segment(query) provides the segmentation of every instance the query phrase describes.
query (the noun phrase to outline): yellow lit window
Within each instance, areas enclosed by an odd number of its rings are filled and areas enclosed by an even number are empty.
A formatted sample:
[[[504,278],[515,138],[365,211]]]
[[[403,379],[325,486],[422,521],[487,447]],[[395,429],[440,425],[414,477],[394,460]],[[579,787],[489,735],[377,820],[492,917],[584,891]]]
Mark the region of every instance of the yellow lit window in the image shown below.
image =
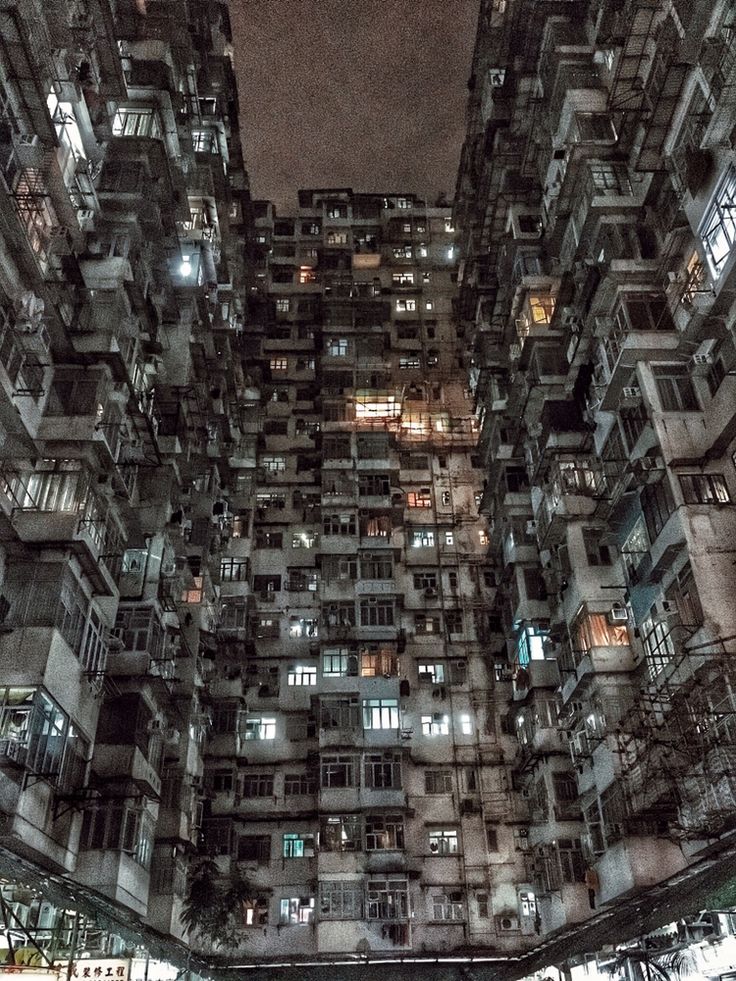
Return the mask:
[[[431,491],[427,488],[423,488],[418,491],[409,492],[407,495],[407,506],[410,508],[431,508]]]
[[[300,266],[299,273],[299,284],[310,284],[316,282],[316,274],[313,268],[306,266]]]

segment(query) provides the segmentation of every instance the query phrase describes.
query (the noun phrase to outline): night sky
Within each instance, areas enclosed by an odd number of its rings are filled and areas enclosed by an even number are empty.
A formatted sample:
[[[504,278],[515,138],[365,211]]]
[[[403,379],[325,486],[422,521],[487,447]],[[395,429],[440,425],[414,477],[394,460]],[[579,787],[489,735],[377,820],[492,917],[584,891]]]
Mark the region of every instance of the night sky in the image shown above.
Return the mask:
[[[274,199],[282,213],[296,208],[296,192],[300,187],[351,186],[357,191],[407,190],[435,197],[443,190],[451,200],[465,127],[464,108],[479,5],[478,0],[231,0],[230,7],[235,37],[235,57],[240,86],[241,126],[253,197]]]

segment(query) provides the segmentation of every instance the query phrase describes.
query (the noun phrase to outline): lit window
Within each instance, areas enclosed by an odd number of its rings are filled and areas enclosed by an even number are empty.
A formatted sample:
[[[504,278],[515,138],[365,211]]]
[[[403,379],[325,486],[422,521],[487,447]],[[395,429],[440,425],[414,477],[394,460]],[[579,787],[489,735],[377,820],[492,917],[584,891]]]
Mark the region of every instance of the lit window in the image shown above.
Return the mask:
[[[421,508],[426,509],[431,508],[432,504],[430,488],[423,488],[418,491],[409,492],[407,495],[407,506],[410,508]]]
[[[265,456],[260,459],[260,464],[263,469],[271,473],[276,473],[285,471],[285,458],[278,456]]]
[[[571,628],[571,634],[575,650],[583,652],[589,651],[592,647],[625,646],[629,644],[629,636],[627,623],[610,622],[608,614],[588,612],[584,608],[576,618]]]
[[[489,541],[488,531],[481,529],[478,533],[479,539],[479,543],[481,546],[485,546],[489,545]]]
[[[396,208],[405,210],[412,208],[412,202],[410,198],[399,197],[396,202]]]
[[[314,547],[317,540],[317,533],[313,531],[306,532],[298,532],[292,535],[292,548],[298,548],[309,549]]]
[[[282,852],[283,858],[294,858],[313,857],[315,853],[314,844],[314,835],[301,833],[285,833],[282,837],[283,847]]]
[[[289,313],[290,309],[290,298],[276,298],[276,311],[279,313]]]
[[[396,286],[414,285],[414,272],[400,272],[392,274],[392,284]]]
[[[276,733],[276,722],[275,718],[253,718],[245,720],[243,735],[246,740],[270,740],[275,739]]]
[[[429,831],[429,849],[432,854],[457,854],[459,850],[459,839],[457,829],[433,829]]]
[[[154,108],[142,107],[130,107],[120,106],[116,112],[113,121],[112,131],[114,136],[147,137],[160,139],[162,134],[158,112]]]
[[[270,370],[273,372],[286,372],[288,369],[288,358],[271,358],[269,364]]]
[[[399,729],[399,708],[397,699],[376,698],[378,699],[363,699],[363,729]]]
[[[466,714],[461,714],[459,718],[460,730],[463,735],[471,735],[473,731],[472,721],[470,715]]]
[[[432,715],[421,715],[421,726],[422,734],[426,736],[449,735],[449,716],[436,713]]]
[[[281,899],[280,903],[279,924],[286,925],[306,924],[311,923],[314,917],[315,901],[314,897],[297,897]]]
[[[454,533],[451,531],[444,531],[444,542],[446,546],[454,546]]]
[[[290,686],[312,686],[316,685],[317,677],[317,670],[316,666],[306,666],[296,665],[290,669],[287,675],[287,684]]]
[[[680,474],[679,479],[684,499],[686,504],[730,504],[730,495],[723,475],[717,474]]]
[[[417,255],[421,258],[426,258],[428,255],[428,249],[426,245],[420,244],[417,250]]]
[[[348,351],[348,340],[345,338],[333,338],[328,341],[327,348],[327,355],[333,357],[343,357],[347,355]]]
[[[396,308],[397,312],[412,312],[416,311],[416,299],[396,299]]]
[[[412,529],[411,542],[412,547],[432,547],[435,543],[435,538],[434,531],[427,529]]]
[[[719,185],[712,202],[706,212],[700,227],[700,234],[711,271],[716,278],[721,275],[736,243],[736,167],[730,166]]]
[[[426,300],[425,303],[425,310],[430,311],[434,310],[434,302],[431,300]]]
[[[442,684],[445,680],[445,668],[444,663],[419,663],[418,668],[418,677],[420,682],[428,682],[434,684]]]
[[[350,675],[357,676],[357,657],[355,654],[351,655],[347,647],[341,648],[327,648],[323,651],[322,658],[322,673],[323,677],[342,677]]]
[[[293,617],[290,621],[289,628],[289,636],[292,638],[311,637],[316,638],[319,632],[318,621],[316,618]]]
[[[315,270],[310,266],[305,266],[303,265],[299,267],[299,283],[303,285],[315,283],[317,278]]]
[[[419,370],[421,366],[421,362],[419,357],[407,356],[402,356],[399,360],[399,366],[400,370]]]
[[[444,223],[445,233],[452,233],[455,231],[452,219],[450,218],[445,218]]]
[[[545,659],[545,641],[548,636],[548,631],[544,629],[534,626],[528,626],[522,630],[517,640],[516,651],[516,661],[522,668],[529,664],[530,660],[541,660]]]
[[[334,246],[346,245],[348,242],[348,235],[347,231],[343,231],[329,230],[327,233],[327,245]]]

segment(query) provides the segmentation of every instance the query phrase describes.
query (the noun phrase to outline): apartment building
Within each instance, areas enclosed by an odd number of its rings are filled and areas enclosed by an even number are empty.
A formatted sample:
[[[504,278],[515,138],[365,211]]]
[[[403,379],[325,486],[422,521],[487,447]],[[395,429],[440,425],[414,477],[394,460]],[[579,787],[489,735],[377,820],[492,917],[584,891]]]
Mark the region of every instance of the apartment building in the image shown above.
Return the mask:
[[[528,943],[535,924],[534,894],[523,883],[524,807],[511,808],[505,758],[513,747],[498,707],[509,700],[510,681],[504,660],[494,661],[488,610],[496,587],[487,560],[486,522],[477,515],[483,480],[475,461],[476,425],[467,395],[454,313],[456,246],[450,211],[406,194],[358,194],[344,188],[300,190],[298,211],[282,216],[267,202],[255,202],[256,278],[260,305],[246,331],[245,345],[259,434],[250,555],[223,566],[217,671],[209,687],[214,704],[213,734],[206,751],[207,806],[203,840],[221,878],[238,876],[249,929],[240,942],[248,958],[358,954],[381,956],[491,948],[501,952]]]
[[[469,89],[467,133],[458,179],[454,216],[460,233],[458,315],[467,337],[467,364],[480,434],[479,451],[488,477],[481,508],[489,517],[490,558],[499,584],[496,605],[513,674],[513,725],[518,739],[513,783],[529,805],[529,869],[543,936],[568,927],[568,954],[585,943],[584,922],[606,918],[611,928],[588,951],[636,931],[640,936],[699,907],[677,909],[677,895],[718,854],[729,857],[734,827],[734,569],[736,541],[734,290],[736,284],[733,209],[736,180],[736,15],[732,4],[645,0],[533,3],[526,0],[483,0]],[[656,886],[671,906],[631,900]]]
[[[117,956],[152,930],[174,957],[189,864],[200,837],[203,750],[213,711],[206,686],[219,611],[220,553],[235,533],[226,495],[255,464],[256,441],[240,408],[247,394],[242,357],[249,193],[240,147],[228,11],[225,3],[82,0],[59,4],[5,0],[0,5],[0,502],[1,541],[0,748],[1,948],[17,964]]]

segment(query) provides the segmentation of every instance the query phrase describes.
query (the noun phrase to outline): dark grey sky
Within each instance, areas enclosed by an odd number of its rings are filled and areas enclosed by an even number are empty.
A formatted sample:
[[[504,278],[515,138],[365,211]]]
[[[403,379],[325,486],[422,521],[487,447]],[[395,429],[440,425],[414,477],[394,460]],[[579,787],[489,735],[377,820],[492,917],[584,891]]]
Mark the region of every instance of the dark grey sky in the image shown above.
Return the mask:
[[[241,123],[253,197],[274,199],[282,211],[294,208],[297,188],[324,185],[352,186],[356,191],[407,190],[434,196],[441,190],[452,196],[464,129],[464,112],[479,0],[231,0],[230,6],[235,38],[236,66],[240,83]]]

